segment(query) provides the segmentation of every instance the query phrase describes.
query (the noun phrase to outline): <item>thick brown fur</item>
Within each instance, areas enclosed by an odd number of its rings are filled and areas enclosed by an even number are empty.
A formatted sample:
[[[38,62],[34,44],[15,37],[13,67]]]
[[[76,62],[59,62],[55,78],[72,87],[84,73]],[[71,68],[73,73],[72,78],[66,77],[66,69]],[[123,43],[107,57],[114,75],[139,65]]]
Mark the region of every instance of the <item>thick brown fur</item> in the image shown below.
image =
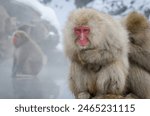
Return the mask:
[[[83,99],[85,98],[89,98],[106,95],[107,98],[107,94],[119,96],[123,94],[125,87],[126,79],[128,72],[128,37],[126,31],[121,24],[108,15],[97,11],[92,9],[82,8],[84,9],[78,9],[72,12],[69,17],[65,27],[64,34],[64,42],[65,52],[71,62],[69,80],[70,84],[71,91],[75,94],[75,98],[79,98]],[[74,33],[73,28],[76,26],[86,26],[90,27],[91,31],[89,35],[89,39],[91,44],[87,47],[80,47],[75,44],[76,35]]]
[[[148,27],[149,23],[150,22],[148,22],[146,17],[145,17],[141,14],[138,13],[134,11],[135,12],[130,13],[127,18],[126,21],[127,30],[132,33],[137,33],[143,30],[148,28],[149,26]]]
[[[139,98],[150,98],[150,25],[148,19],[143,15],[137,12],[132,12],[125,18],[124,23],[129,33],[130,47],[129,57],[130,65],[129,75],[127,83],[128,83],[128,91],[134,94]]]
[[[39,46],[32,40],[31,39],[25,32],[21,31],[16,31],[13,36],[13,37],[16,36],[16,43],[14,43],[14,48],[15,46],[14,53],[13,70],[12,69],[13,74],[12,75],[13,77],[17,77],[24,76],[24,77],[29,76],[29,77],[31,76],[35,76],[33,77],[37,76],[37,75],[41,70],[44,62],[44,58],[43,55],[44,55]]]

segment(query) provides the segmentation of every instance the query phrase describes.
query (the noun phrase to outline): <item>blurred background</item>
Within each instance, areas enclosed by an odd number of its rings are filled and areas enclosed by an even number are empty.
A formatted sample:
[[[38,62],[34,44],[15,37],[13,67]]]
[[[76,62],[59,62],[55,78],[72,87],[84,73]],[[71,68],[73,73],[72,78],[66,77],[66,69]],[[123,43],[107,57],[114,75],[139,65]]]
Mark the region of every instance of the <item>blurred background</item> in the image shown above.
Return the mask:
[[[110,14],[118,18],[126,15],[130,12],[136,10],[143,13],[147,18],[150,18],[150,0],[0,0],[0,98],[8,99],[12,98],[13,99],[70,99],[74,98],[68,87],[68,82],[69,62],[65,56],[63,52],[63,48],[62,41],[63,37],[62,31],[66,20],[70,12],[75,9],[83,7],[95,8],[96,9]],[[29,34],[32,39],[39,45],[47,57],[48,60],[46,65],[45,65],[40,73],[37,78],[11,78],[12,71],[13,57],[13,51],[14,49],[12,43],[11,37],[14,31],[19,29],[24,31]]]

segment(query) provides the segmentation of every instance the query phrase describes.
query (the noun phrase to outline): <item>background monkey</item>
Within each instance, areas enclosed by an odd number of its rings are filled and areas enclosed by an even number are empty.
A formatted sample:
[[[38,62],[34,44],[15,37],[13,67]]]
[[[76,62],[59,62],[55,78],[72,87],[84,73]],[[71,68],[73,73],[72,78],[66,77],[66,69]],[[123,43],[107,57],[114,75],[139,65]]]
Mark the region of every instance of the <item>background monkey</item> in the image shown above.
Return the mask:
[[[14,53],[14,57],[13,66],[12,75],[13,77],[24,76],[37,76],[37,74],[41,71],[44,61],[43,53],[42,52],[39,46],[32,40],[30,38],[25,32],[21,31],[16,31],[13,36],[13,43],[15,47]]]
[[[150,98],[150,61],[149,63],[150,57],[150,25],[148,19],[144,16],[143,15],[136,12],[132,12],[125,18],[124,23],[129,33],[130,47],[129,57],[130,65],[129,75],[127,83],[129,84],[128,87],[128,92],[130,92],[134,94],[139,98]]]
[[[64,45],[66,54],[69,58],[71,62],[70,71],[70,87],[76,98],[82,98],[80,99],[89,98],[102,98],[106,95],[110,94],[118,96],[122,95],[124,91],[125,87],[126,79],[128,72],[128,36],[126,31],[120,23],[116,21],[110,16],[99,12],[93,9],[88,9],[84,8],[82,9],[78,9],[71,13],[66,24],[64,32]]]

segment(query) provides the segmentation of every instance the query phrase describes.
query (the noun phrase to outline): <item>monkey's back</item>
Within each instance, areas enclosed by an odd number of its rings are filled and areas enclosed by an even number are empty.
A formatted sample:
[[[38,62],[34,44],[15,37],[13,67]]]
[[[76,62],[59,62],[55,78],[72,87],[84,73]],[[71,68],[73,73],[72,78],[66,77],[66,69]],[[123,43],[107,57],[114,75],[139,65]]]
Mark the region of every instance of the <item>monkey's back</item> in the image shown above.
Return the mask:
[[[22,74],[31,75],[35,75],[35,76],[41,71],[43,64],[43,54],[40,48],[35,42],[31,41],[29,42],[28,42],[21,46],[20,50],[18,50],[18,55],[19,55],[17,60],[20,61],[20,59],[22,63],[19,65],[23,65],[21,66],[22,68]]]

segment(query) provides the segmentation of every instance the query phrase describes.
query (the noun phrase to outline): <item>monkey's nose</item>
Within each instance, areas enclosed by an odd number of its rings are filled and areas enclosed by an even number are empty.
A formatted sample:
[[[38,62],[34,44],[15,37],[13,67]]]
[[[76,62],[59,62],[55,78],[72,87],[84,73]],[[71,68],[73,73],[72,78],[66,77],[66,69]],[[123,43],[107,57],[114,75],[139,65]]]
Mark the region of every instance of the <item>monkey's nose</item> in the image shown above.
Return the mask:
[[[84,34],[82,32],[81,34],[81,40],[85,39],[84,38]]]

